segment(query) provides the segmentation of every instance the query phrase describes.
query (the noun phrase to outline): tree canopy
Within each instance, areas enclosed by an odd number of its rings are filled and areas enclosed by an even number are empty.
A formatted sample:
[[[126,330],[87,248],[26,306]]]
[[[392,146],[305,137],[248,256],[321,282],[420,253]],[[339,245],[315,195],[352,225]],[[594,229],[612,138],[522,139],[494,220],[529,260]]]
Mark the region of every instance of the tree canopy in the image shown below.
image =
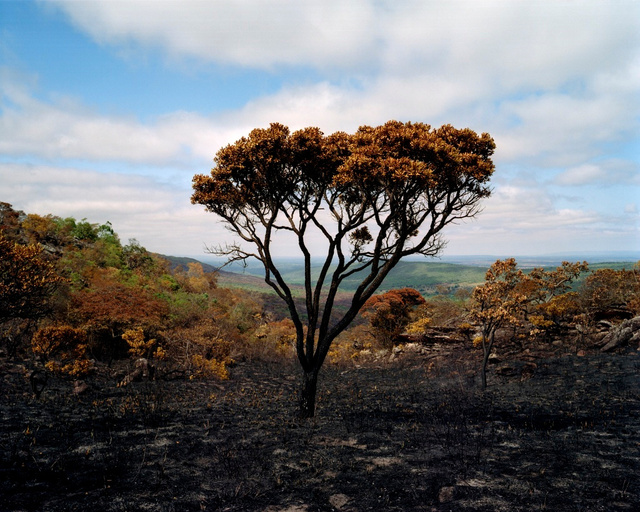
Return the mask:
[[[475,216],[479,210],[479,201],[491,194],[488,183],[494,169],[491,158],[496,144],[490,136],[446,125],[436,129],[422,123],[390,121],[378,127],[362,126],[352,135],[340,132],[326,136],[317,128],[310,127],[293,132],[281,124],[274,123],[265,129],[255,129],[247,136],[219,150],[211,174],[194,176],[192,202],[218,215],[238,240],[231,244],[213,248],[215,252],[236,261],[254,257],[265,266],[265,280],[287,304],[297,332],[297,353],[305,375],[305,390],[302,394],[302,415],[313,415],[316,377],[334,338],[348,326],[363,305],[374,293],[388,273],[402,258],[413,255],[436,256],[444,246],[440,231],[454,221]],[[305,264],[305,316],[296,306],[291,288],[281,276],[273,256],[275,247],[284,241],[293,242]],[[350,308],[338,319],[332,320],[333,305],[342,280],[357,273],[363,277],[353,296]],[[312,280],[311,259],[322,256],[319,274]],[[318,239],[323,241],[325,254],[312,253]]]

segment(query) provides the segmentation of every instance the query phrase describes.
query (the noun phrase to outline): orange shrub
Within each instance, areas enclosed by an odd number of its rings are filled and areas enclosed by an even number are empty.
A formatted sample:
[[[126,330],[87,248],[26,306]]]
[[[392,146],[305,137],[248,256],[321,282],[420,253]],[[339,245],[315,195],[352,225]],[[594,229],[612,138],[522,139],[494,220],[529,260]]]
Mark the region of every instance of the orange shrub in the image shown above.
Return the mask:
[[[31,343],[33,353],[45,360],[45,367],[51,371],[76,377],[80,377],[89,373],[93,367],[92,362],[86,357],[87,347],[87,336],[85,330],[77,329],[67,325],[43,327],[34,334]]]

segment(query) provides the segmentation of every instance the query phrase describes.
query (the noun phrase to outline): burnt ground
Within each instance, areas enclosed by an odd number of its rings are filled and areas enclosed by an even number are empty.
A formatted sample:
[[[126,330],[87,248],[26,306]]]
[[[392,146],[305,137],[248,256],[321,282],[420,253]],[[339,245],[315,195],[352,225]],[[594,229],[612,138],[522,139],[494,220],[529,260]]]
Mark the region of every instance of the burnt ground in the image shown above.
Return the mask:
[[[478,354],[460,345],[406,352],[391,362],[386,358],[356,368],[329,366],[322,372],[317,417],[306,421],[296,420],[296,366],[242,363],[235,367],[229,382],[159,380],[118,387],[106,370],[88,380],[89,390],[77,396],[71,392],[71,382],[51,380],[39,399],[32,395],[22,367],[0,360],[0,510],[5,511],[321,511],[416,510],[435,511],[607,511],[640,510],[640,352],[575,355],[516,355],[490,368],[488,391],[480,393],[477,383]]]

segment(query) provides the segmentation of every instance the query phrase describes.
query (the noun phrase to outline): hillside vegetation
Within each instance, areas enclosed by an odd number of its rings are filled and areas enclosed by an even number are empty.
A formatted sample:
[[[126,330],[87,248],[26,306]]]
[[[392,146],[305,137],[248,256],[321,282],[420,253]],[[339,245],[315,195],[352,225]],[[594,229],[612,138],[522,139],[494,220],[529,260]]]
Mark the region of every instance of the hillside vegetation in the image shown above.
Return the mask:
[[[284,305],[263,282],[259,268],[249,266],[241,272],[215,271],[215,267],[191,259],[151,254],[134,239],[123,245],[109,223],[99,225],[76,219],[20,213],[2,202],[0,222],[3,256],[0,326],[4,353],[31,359],[45,370],[79,378],[93,371],[96,365],[116,360],[144,358],[160,368],[188,378],[227,378],[230,364],[242,359],[291,357],[293,330]],[[337,341],[329,357],[334,361],[350,359],[377,347],[392,347],[402,335],[423,336],[434,328],[456,328],[471,341],[473,331],[482,328],[473,318],[472,291],[483,284],[487,268],[433,261],[401,261],[388,278],[374,309],[367,308]],[[638,277],[629,264],[627,270],[616,270],[602,263],[588,272],[578,272],[566,280],[567,288],[549,288],[556,270],[521,270],[519,286],[530,299],[517,315],[524,315],[526,322],[509,321],[509,325],[520,325],[520,336],[552,337],[579,321],[585,330],[598,316],[614,310],[624,317],[633,316],[638,306]],[[282,261],[283,278],[301,287],[303,282],[300,264]],[[428,301],[409,304],[391,293],[394,289],[415,289]],[[347,280],[337,303],[337,316],[347,303],[359,276]],[[524,278],[539,273],[536,279]]]

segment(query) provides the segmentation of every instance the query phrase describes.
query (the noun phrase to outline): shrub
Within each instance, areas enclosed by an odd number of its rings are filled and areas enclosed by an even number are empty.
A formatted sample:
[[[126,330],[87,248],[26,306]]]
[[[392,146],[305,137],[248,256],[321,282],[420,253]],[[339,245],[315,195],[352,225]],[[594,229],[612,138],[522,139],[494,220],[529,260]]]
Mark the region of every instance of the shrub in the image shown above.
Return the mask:
[[[122,336],[129,346],[129,353],[132,357],[148,359],[154,357],[162,359],[166,353],[162,348],[157,345],[156,339],[145,340],[144,330],[140,327],[133,329],[129,329],[124,332]]]
[[[229,378],[229,373],[226,365],[224,361],[220,361],[214,358],[208,358],[204,357],[199,354],[194,354],[191,359],[192,367],[192,372],[189,378],[214,378],[220,380],[225,380]]]
[[[87,348],[87,336],[84,330],[74,328],[68,325],[50,326],[39,329],[33,336],[31,343],[33,353],[43,359],[46,368],[53,372],[78,377],[88,374],[93,368],[92,362],[86,358]]]
[[[339,365],[348,364],[352,364],[361,360],[372,354],[376,341],[367,325],[357,325],[343,332],[332,344],[331,348],[328,353],[328,358],[330,363]]]

